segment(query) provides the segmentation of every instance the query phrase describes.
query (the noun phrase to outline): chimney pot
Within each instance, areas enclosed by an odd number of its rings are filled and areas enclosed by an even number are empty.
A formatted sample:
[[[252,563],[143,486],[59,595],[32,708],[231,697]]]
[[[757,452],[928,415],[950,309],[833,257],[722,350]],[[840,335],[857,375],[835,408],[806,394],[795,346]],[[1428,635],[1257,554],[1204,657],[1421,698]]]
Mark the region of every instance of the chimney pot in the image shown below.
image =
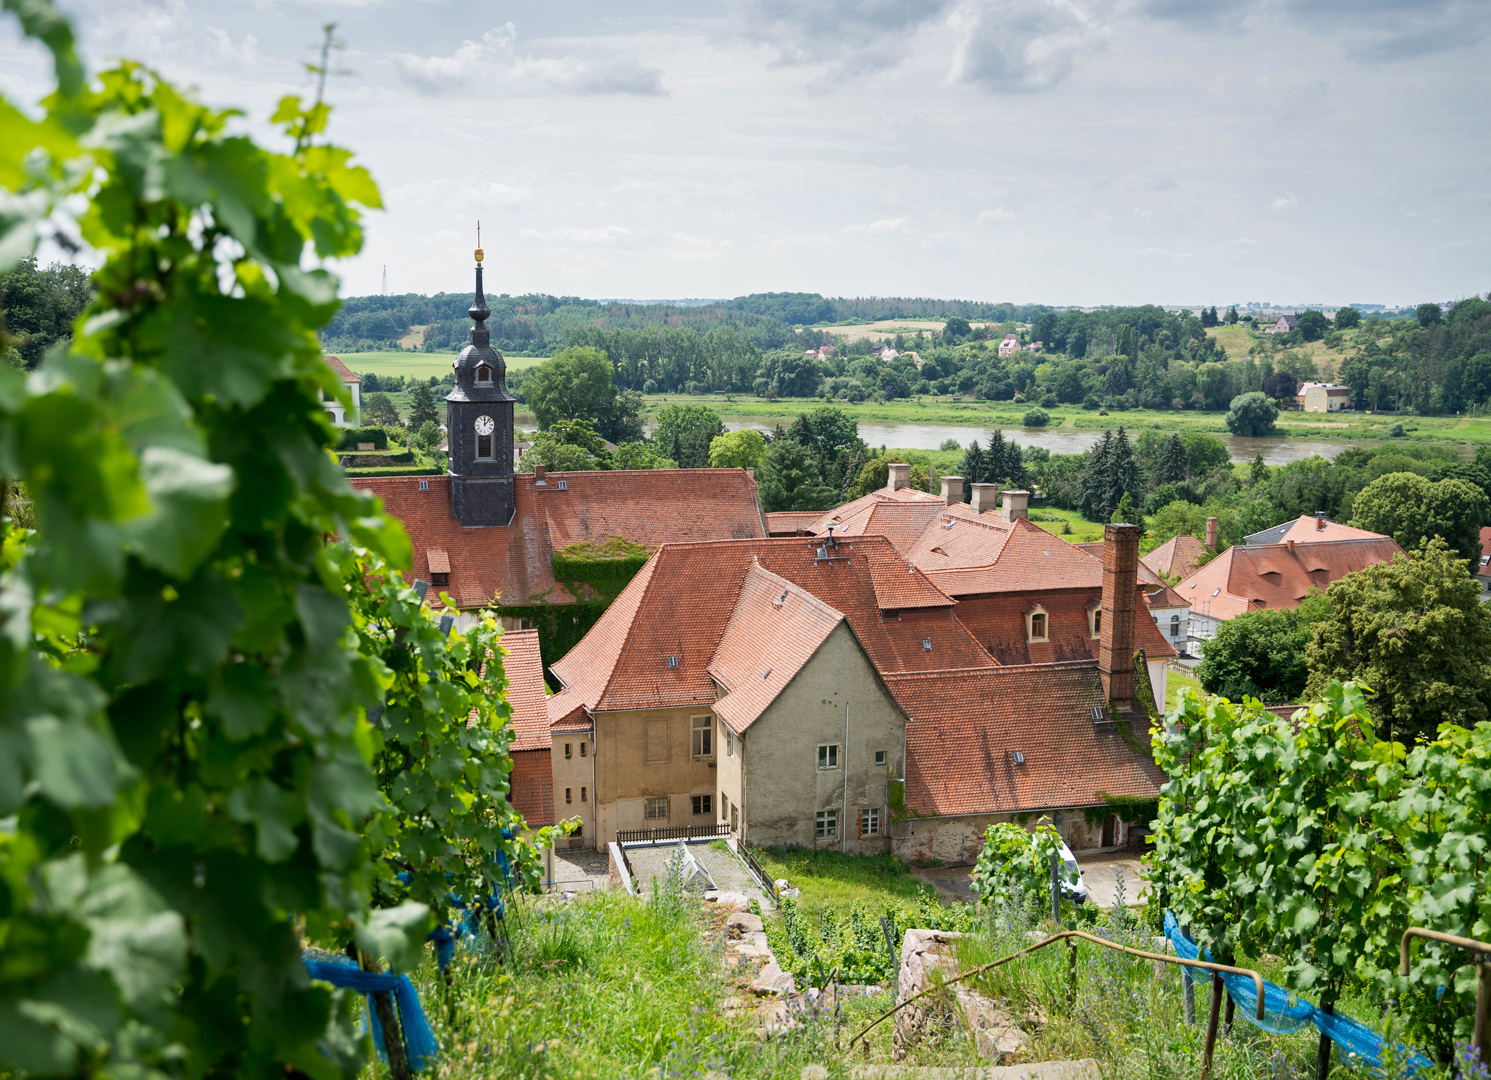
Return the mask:
[[[1218,518],[1209,516],[1206,520],[1206,547],[1214,552],[1217,548],[1218,544]]]
[[[1325,511],[1317,511],[1315,515],[1316,519],[1316,531],[1321,531],[1325,529],[1327,523]]]
[[[1285,541],[1288,553],[1293,554],[1295,549],[1295,542],[1292,538]]]
[[[945,505],[951,505],[962,502],[964,478],[957,476],[942,476],[941,481],[941,496]]]
[[[747,471],[748,476],[753,482],[755,479],[755,475],[756,471],[755,467],[747,467],[746,471]]]
[[[911,466],[902,462],[888,465],[888,480],[886,489],[893,492],[909,486],[909,481]]]
[[[985,511],[994,509],[996,504],[997,485],[986,483],[976,483],[971,485],[971,498],[970,507],[976,513],[981,514]]]
[[[545,466],[534,466],[534,476],[535,482],[544,482],[545,478]]]
[[[1106,696],[1118,711],[1133,705],[1136,674],[1134,667],[1134,630],[1138,583],[1137,578],[1138,552],[1140,528],[1135,525],[1118,523],[1105,526],[1103,557],[1104,568],[1099,653],[1099,671]]]
[[[1028,518],[1028,504],[1030,493],[1024,490],[1002,491],[1003,507],[1003,519],[1008,522],[1021,518]]]

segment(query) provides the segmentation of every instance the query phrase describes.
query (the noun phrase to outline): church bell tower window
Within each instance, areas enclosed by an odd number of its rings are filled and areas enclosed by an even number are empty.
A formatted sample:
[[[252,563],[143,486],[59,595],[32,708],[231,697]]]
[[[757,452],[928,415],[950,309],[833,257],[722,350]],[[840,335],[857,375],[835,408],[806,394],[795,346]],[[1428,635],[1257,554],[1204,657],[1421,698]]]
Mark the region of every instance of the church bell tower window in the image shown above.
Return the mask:
[[[495,429],[495,423],[490,416],[484,415],[475,420],[476,444],[476,458],[484,460],[492,460],[495,456],[493,450],[493,433]]]
[[[480,384],[489,384],[491,381],[491,369],[488,365],[482,364],[477,367],[476,372],[476,382]]]

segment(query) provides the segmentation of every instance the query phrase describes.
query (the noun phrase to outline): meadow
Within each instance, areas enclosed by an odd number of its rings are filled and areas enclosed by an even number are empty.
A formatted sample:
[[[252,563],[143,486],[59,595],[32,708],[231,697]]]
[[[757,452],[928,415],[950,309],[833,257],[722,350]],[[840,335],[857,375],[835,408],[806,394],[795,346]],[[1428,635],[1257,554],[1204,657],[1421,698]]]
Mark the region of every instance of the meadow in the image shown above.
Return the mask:
[[[411,378],[442,377],[450,373],[454,355],[446,352],[433,353],[396,351],[372,351],[337,355],[350,370],[360,375],[371,372],[383,377],[396,375]],[[543,357],[503,356],[509,370],[520,370],[542,362]]]

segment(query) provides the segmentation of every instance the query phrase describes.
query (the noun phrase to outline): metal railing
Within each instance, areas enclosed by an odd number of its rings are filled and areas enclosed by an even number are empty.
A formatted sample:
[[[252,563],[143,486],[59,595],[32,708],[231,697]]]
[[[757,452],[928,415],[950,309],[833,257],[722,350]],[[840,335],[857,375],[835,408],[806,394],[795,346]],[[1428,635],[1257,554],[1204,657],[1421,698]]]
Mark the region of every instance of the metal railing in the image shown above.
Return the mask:
[[[712,838],[729,836],[730,828],[726,822],[709,825],[692,825],[630,830],[619,830],[616,835],[617,844]]]
[[[1491,1067],[1491,943],[1471,939],[1418,927],[1410,927],[1403,933],[1400,943],[1400,975],[1408,977],[1410,965],[1410,939],[1416,937],[1464,948],[1478,954],[1478,990],[1471,1046],[1478,1051],[1482,1064]]]
[[[1069,948],[1069,972],[1068,1005],[1074,1004],[1077,990],[1077,958],[1075,941],[1079,939],[1110,949],[1153,961],[1212,971],[1212,993],[1201,1080],[1207,1080],[1211,1069],[1219,1018],[1223,986],[1221,977],[1224,973],[1250,977],[1254,981],[1256,993],[1256,1016],[1261,1022],[1265,1013],[1264,979],[1257,971],[1143,951],[1109,941],[1081,931],[1064,931],[1026,948],[948,979],[902,1001],[867,1025],[850,1040],[849,1051],[875,1027],[907,1005],[946,987],[981,974],[1014,959],[1034,952],[1064,939]]]
[[[744,843],[740,843],[735,846],[752,874],[756,876],[761,883],[763,888],[768,891],[774,904],[779,900],[778,892],[774,881],[748,849]]]

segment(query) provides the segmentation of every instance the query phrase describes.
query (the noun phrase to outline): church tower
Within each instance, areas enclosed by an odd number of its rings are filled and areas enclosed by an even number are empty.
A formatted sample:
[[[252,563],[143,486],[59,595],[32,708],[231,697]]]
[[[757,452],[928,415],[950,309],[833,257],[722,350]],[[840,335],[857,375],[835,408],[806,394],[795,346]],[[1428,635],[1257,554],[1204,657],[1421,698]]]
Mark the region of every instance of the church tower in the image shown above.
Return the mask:
[[[505,386],[505,360],[491,345],[485,321],[491,314],[483,293],[483,250],[475,250],[476,268],[475,298],[468,314],[476,322],[470,333],[470,342],[454,361],[454,388],[446,397],[452,510],[463,527],[507,526],[515,513],[513,453],[514,399]]]

